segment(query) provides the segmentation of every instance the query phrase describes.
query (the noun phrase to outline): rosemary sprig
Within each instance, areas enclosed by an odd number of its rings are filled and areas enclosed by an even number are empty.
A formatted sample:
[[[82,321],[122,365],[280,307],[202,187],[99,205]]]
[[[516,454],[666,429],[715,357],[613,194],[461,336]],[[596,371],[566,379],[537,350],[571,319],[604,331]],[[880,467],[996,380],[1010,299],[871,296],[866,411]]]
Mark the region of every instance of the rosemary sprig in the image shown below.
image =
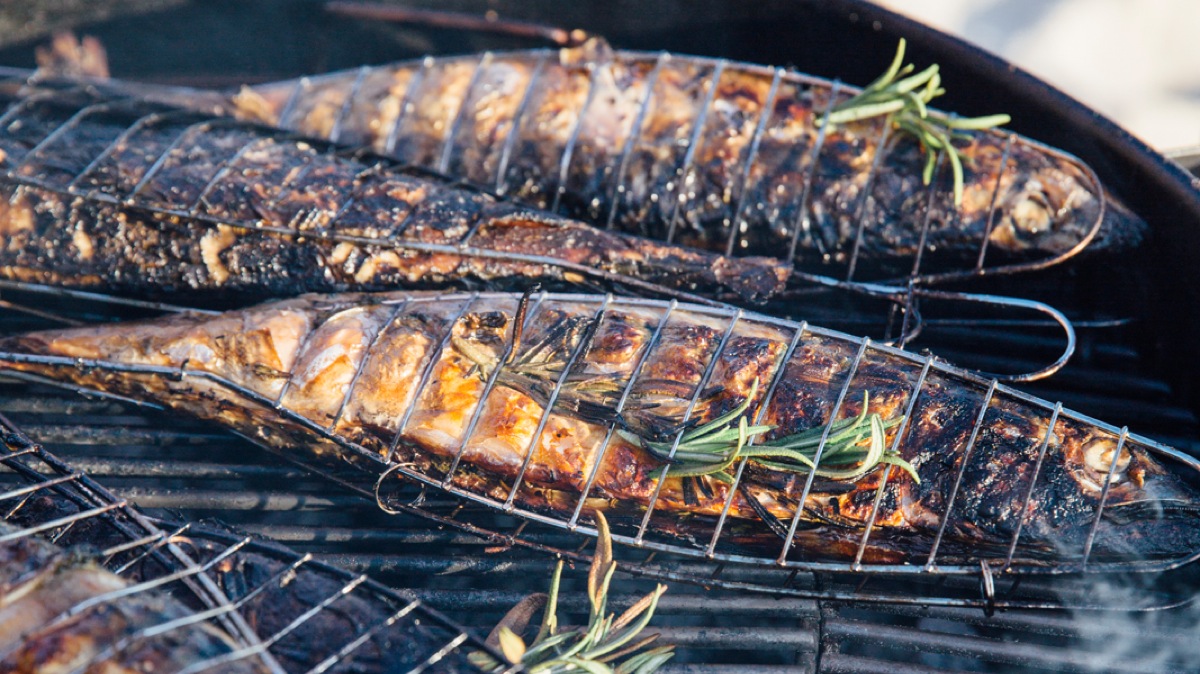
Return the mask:
[[[834,421],[829,424],[819,468],[815,463],[816,454],[826,433],[826,426],[816,427],[762,444],[748,445],[748,439],[773,430],[774,426],[748,424],[746,413],[758,390],[756,379],[744,400],[735,408],[709,422],[684,432],[677,445],[672,441],[650,441],[625,431],[619,431],[625,439],[639,445],[668,465],[668,477],[692,477],[707,476],[731,485],[734,481],[728,471],[739,459],[746,458],[773,470],[806,474],[816,468],[816,476],[839,480],[853,480],[865,475],[881,464],[895,465],[903,469],[919,484],[920,480],[914,467],[897,453],[886,447],[886,430],[900,422],[901,417],[885,421],[878,413],[868,413],[869,394],[865,394],[861,412],[857,417]]]
[[[620,423],[618,434],[668,465],[668,477],[709,477],[731,485],[734,481],[728,470],[744,457],[776,471],[807,473],[815,467],[817,452],[826,433],[824,425],[765,443],[749,445],[749,439],[775,429],[768,425],[751,425],[745,413],[757,395],[759,383],[754,380],[746,397],[732,410],[704,424],[683,431],[679,441],[652,439],[653,434],[645,423],[633,423],[615,410],[620,384],[615,378],[582,375],[565,379],[557,401],[560,410],[591,421]],[[868,412],[869,394],[865,394],[862,410],[856,418],[831,421],[816,476],[847,481],[863,476],[883,463],[901,467],[919,484],[916,470],[898,454],[886,448],[886,429],[900,422],[899,418],[886,421]],[[565,354],[590,335],[593,323],[583,320],[565,320],[545,337],[518,355],[519,333],[514,333],[514,341],[497,383],[525,393],[544,405],[549,397],[549,387],[557,380],[568,362]],[[486,381],[500,364],[495,356],[476,346],[471,340],[454,335],[451,340],[456,349],[471,362],[477,376]]]
[[[929,110],[926,105],[935,98],[944,94],[938,65],[934,64],[916,74],[914,64],[902,65],[907,43],[901,38],[893,61],[886,72],[855,96],[832,107],[829,112],[829,124],[841,124],[884,115],[888,116],[895,128],[916,138],[925,150],[926,160],[922,178],[927,186],[931,182],[939,153],[945,153],[953,172],[954,204],[961,205],[963,194],[963,157],[953,143],[954,139],[963,136],[955,131],[980,130],[1008,124],[1012,119],[1006,114],[996,114],[972,118],[960,118]]]
[[[528,615],[521,602],[508,614],[493,633],[494,640],[509,664],[521,664],[529,674],[651,674],[673,657],[673,645],[646,648],[658,638],[657,634],[639,636],[648,624],[666,587],[661,584],[619,616],[607,613],[608,596],[616,564],[613,558],[611,534],[605,517],[597,511],[598,541],[588,577],[588,594],[591,607],[587,626],[564,630],[560,629],[556,612],[563,565],[561,560],[557,563],[548,595],[544,595],[545,609],[538,634],[529,645],[516,633],[527,625]],[[476,652],[470,656],[475,664],[486,669],[496,669],[502,665],[486,653]]]

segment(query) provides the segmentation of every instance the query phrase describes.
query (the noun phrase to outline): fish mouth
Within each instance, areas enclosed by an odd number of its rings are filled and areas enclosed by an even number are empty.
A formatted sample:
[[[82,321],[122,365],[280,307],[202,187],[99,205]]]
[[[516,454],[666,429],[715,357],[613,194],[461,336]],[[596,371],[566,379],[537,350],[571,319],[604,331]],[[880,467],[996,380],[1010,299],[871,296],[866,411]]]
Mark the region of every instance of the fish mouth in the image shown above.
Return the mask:
[[[1200,501],[1174,497],[1136,499],[1105,506],[1096,533],[1093,560],[1102,561],[1107,559],[1128,562],[1146,561],[1166,562],[1174,566],[1200,557]]]
[[[1107,506],[1102,514],[1103,519],[1114,524],[1122,526],[1138,523],[1172,519],[1177,520],[1195,520],[1196,526],[1200,530],[1200,503],[1178,498],[1164,498],[1162,499],[1140,499]]]

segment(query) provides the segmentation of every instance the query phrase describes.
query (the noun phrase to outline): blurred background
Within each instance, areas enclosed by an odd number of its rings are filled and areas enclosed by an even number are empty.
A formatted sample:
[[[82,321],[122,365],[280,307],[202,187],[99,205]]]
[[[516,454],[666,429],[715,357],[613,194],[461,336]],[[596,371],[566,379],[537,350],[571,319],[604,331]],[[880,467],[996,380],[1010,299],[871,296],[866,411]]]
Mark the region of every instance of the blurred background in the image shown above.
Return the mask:
[[[1106,115],[1161,151],[1200,145],[1200,23],[1200,3],[1195,0],[880,0],[876,3],[967,40],[1002,57]]]
[[[1200,40],[1195,39],[1200,23],[1200,0],[874,0],[877,4],[965,39],[1004,58],[1108,116],[1159,150],[1200,147]],[[106,44],[118,73],[132,74],[153,64],[128,64],[158,51],[156,43],[175,45],[181,36],[153,19],[160,12],[188,5],[193,19],[186,27],[187,36],[221,34],[226,28],[208,20],[236,7],[243,0],[0,0],[0,47],[17,46],[3,61],[17,64],[32,57],[28,46],[54,29],[74,25],[86,31],[98,22],[115,19],[137,26],[136,14],[147,19],[136,46],[107,35]],[[642,32],[653,33],[662,22],[684,23],[729,13],[728,6],[709,0],[689,0],[675,16],[653,16],[635,2],[583,3],[536,2],[547,7],[539,16],[558,16],[562,26],[569,28],[609,14],[638,14]],[[320,0],[257,0],[261,22],[251,34],[262,37],[321,5]],[[779,30],[795,31],[797,43],[778,63],[802,65],[801,70],[858,81],[852,73],[824,72],[805,55],[812,47],[803,43],[828,37],[807,35],[801,26],[780,26]],[[477,12],[490,7],[504,10],[514,3],[503,0],[412,0],[400,4]],[[241,64],[226,44],[210,41],[228,68],[238,69],[251,80],[263,65]],[[309,36],[302,52],[340,42],[331,35],[349,24],[326,23],[326,33]],[[743,9],[750,15],[768,6],[787,3],[762,0]],[[330,63],[306,63],[311,73]],[[279,52],[279,61],[287,61],[293,55]],[[194,52],[193,59],[205,60],[205,52]],[[708,51],[679,45],[685,51]],[[594,12],[598,4],[608,9]]]

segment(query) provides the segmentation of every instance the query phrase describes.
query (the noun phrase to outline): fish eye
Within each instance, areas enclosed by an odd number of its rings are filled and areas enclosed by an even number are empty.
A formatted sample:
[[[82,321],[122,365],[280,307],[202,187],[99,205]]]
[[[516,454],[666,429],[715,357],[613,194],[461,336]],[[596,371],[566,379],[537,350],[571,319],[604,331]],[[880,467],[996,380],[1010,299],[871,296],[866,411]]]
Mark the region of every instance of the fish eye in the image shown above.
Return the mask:
[[[1083,447],[1084,462],[1088,469],[1103,476],[1107,475],[1113,464],[1114,456],[1118,442],[1112,438],[1098,438],[1090,441]],[[1120,454],[1117,458],[1111,481],[1117,482],[1131,463],[1131,455],[1127,447],[1122,447]]]
[[[1055,219],[1055,210],[1044,192],[1039,189],[1034,189],[1025,193],[1020,201],[1012,208],[1010,216],[1015,229],[1023,234],[1034,235],[1041,234],[1049,230]]]

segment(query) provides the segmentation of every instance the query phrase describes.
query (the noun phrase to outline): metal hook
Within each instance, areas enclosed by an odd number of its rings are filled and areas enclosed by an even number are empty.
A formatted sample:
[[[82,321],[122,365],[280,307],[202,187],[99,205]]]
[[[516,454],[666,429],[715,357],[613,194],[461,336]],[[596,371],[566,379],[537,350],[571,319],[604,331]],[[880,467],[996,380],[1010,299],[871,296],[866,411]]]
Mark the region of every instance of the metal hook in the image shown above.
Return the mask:
[[[894,302],[913,314],[913,325],[892,341],[902,344],[912,340],[922,331],[924,324],[913,300],[917,298],[964,302],[1034,311],[1045,314],[1063,329],[1066,342],[1063,352],[1050,364],[1032,372],[1013,374],[1003,374],[973,371],[981,376],[1007,383],[1033,382],[1050,376],[1061,370],[1075,352],[1077,340],[1073,324],[1062,312],[1043,302],[1007,296],[934,290],[913,285],[902,287],[875,283],[843,281],[829,277],[794,271],[793,275],[797,278],[819,286],[847,291]]]
[[[922,289],[915,291],[918,296],[943,300],[969,302],[1029,310],[1044,313],[1062,328],[1067,343],[1057,359],[1041,369],[1019,374],[1002,374],[978,372],[982,376],[1008,383],[1032,382],[1051,376],[1063,368],[1075,352],[1077,339],[1073,324],[1062,312],[1043,302],[1012,297],[986,294],[977,294]]]
[[[397,472],[404,466],[400,463],[396,463],[383,472],[377,480],[373,488],[373,495],[375,499],[377,507],[388,515],[398,515],[403,514],[406,510],[393,508],[385,503],[381,492],[384,481]]]
[[[995,589],[994,578],[989,564],[987,560],[980,560],[981,575],[980,582],[981,597],[983,602],[983,609],[986,617],[990,618],[995,614]]]
[[[499,18],[493,11],[481,17],[473,14],[436,10],[423,10],[378,3],[341,0],[326,3],[324,7],[327,12],[353,18],[441,28],[456,29],[547,41],[557,46],[567,48],[580,46],[593,36],[580,29],[570,30],[532,22]]]

